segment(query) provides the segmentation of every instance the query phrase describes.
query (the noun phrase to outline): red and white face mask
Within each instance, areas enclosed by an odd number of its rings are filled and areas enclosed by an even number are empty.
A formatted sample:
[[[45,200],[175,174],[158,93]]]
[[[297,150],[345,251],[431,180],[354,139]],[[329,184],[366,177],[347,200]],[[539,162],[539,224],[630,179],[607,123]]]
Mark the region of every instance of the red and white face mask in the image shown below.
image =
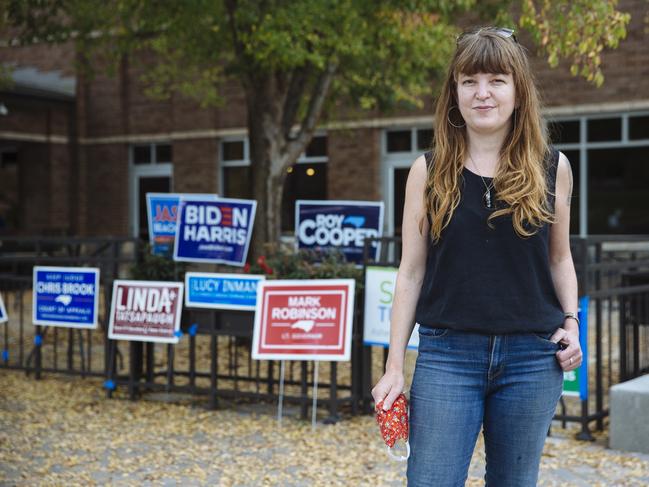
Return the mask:
[[[410,449],[408,441],[409,432],[408,403],[405,394],[401,393],[394,402],[389,410],[383,411],[383,401],[379,402],[375,407],[376,413],[376,420],[379,425],[381,434],[387,446],[388,453],[394,460],[406,461],[410,454]],[[407,452],[405,457],[394,455],[392,449],[399,438],[403,439],[406,443]]]

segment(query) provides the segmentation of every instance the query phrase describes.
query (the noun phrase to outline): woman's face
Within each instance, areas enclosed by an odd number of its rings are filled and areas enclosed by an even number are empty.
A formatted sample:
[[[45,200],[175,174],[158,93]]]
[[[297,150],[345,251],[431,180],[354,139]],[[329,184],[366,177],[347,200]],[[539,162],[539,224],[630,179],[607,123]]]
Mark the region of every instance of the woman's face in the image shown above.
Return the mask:
[[[458,107],[466,123],[467,128],[477,133],[492,133],[508,130],[511,117],[516,104],[514,81],[511,74],[479,73],[472,75],[459,74],[457,82]]]

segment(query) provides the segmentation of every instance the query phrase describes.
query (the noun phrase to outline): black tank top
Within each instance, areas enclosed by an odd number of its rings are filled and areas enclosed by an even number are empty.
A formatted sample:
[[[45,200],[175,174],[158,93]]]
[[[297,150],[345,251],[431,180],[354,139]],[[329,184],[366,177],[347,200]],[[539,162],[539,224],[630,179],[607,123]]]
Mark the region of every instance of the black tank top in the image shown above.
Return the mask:
[[[440,327],[490,334],[499,334],[529,332],[550,332],[561,326],[564,320],[563,312],[552,282],[549,263],[549,227],[546,223],[530,238],[520,238],[514,231],[511,214],[491,220],[493,229],[487,225],[487,218],[491,211],[484,206],[483,197],[486,189],[480,176],[464,168],[460,202],[448,226],[444,229],[438,242],[429,241],[425,275],[416,309],[416,320],[421,326]],[[550,155],[547,174],[548,198],[550,208],[554,208],[554,193],[559,152],[554,149]],[[425,153],[428,167],[432,162],[432,152]],[[488,186],[492,178],[484,178]]]

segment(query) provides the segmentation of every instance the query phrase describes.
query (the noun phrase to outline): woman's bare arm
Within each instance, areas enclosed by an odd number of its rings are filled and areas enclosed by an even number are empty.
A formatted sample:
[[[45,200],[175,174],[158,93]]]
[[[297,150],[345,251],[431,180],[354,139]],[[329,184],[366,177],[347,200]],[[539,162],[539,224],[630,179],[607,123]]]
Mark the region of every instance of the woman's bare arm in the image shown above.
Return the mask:
[[[565,155],[561,152],[558,164],[556,181],[555,214],[556,220],[550,230],[550,269],[556,293],[564,312],[577,312],[578,302],[578,296],[577,279],[570,248],[569,234],[570,220],[570,206],[572,194],[572,173],[569,162]],[[561,330],[553,337],[555,341],[563,341],[568,347],[556,355],[564,371],[576,368],[581,362],[581,350],[579,346],[579,327],[574,319],[566,319]]]
[[[429,228],[423,199],[427,176],[426,160],[422,155],[412,164],[407,181],[402,228],[402,255],[397,277],[391,317],[390,342],[385,374],[373,389],[372,393],[376,403],[384,399],[384,408],[388,409],[403,390],[404,383],[403,371],[406,348],[414,326],[415,310],[425,271]],[[419,229],[423,217],[423,228]]]

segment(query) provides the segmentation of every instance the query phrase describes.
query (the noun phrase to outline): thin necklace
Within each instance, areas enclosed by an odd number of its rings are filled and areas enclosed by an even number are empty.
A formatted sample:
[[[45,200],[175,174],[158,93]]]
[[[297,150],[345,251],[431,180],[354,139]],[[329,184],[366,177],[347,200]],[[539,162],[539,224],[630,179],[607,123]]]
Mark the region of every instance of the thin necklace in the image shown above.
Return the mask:
[[[483,203],[486,209],[493,209],[493,204],[491,192],[491,188],[493,190],[494,180],[493,178],[488,186],[484,178],[481,174],[479,169],[477,165],[473,159],[469,151],[467,151],[468,156],[475,168],[483,183],[486,189],[485,193],[483,195]]]

